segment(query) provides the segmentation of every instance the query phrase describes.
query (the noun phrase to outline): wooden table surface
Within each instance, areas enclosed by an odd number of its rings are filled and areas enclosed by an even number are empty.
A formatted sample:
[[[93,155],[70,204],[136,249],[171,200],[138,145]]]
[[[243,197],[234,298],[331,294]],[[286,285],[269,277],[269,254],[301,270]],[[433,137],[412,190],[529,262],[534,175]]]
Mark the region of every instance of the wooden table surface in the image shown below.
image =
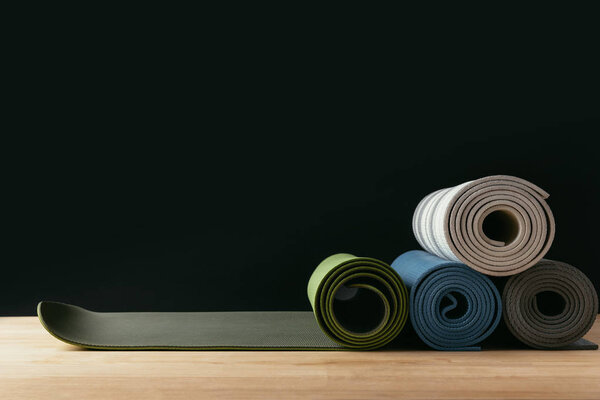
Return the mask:
[[[183,351],[101,351],[83,350],[57,341],[44,330],[35,317],[1,317],[0,322],[0,400],[34,399],[146,399],[242,398],[257,399],[395,399],[404,398],[427,399],[490,399],[494,398],[577,399],[600,399],[600,351],[566,351],[498,350],[478,352],[399,351],[359,352],[290,352],[268,351],[261,352]],[[596,319],[595,327],[585,338],[598,343],[600,339],[600,320]]]

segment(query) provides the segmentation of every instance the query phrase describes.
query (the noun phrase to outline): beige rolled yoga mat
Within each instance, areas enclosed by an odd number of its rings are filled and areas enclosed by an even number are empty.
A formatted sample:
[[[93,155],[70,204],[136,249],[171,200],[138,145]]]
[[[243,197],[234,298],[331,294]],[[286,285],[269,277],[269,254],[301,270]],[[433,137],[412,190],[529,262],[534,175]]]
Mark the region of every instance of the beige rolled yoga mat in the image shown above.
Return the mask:
[[[463,263],[484,274],[496,276],[508,276],[524,271],[536,264],[548,251],[554,238],[555,224],[553,215],[546,201],[549,196],[545,191],[524,179],[505,175],[495,175],[467,182],[454,187],[438,190],[423,198],[417,207],[413,216],[413,231],[418,242],[425,250],[442,258]]]

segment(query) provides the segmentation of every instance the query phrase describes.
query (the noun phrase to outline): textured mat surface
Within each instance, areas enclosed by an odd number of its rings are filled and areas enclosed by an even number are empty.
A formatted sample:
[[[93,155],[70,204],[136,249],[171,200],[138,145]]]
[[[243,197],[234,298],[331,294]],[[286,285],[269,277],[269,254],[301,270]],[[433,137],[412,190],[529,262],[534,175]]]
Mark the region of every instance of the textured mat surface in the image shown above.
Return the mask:
[[[95,349],[153,349],[258,350],[281,349],[298,350],[373,349],[385,345],[398,335],[406,322],[408,313],[408,292],[400,278],[388,265],[376,259],[356,257],[349,254],[337,254],[326,259],[320,263],[311,276],[307,292],[314,312],[167,312],[97,313],[76,306],[53,302],[41,302],[38,306],[38,318],[50,334],[67,343]]]
[[[429,252],[445,259],[461,262],[482,273],[497,276],[508,276],[524,271],[537,263],[546,253],[550,247],[554,238],[555,224],[553,215],[545,200],[549,195],[538,187],[522,179],[510,176],[498,175],[487,177],[431,193],[420,202],[415,211],[413,218],[413,231],[419,244]]]
[[[420,250],[414,250],[402,254],[392,264],[392,268],[398,272],[410,291],[410,317],[413,328],[420,338],[431,347],[440,350],[479,350],[478,344],[492,333],[501,320],[502,308],[500,293],[488,277],[469,268],[463,264],[452,261],[445,260]]]
[[[594,349],[598,346],[581,338],[591,329],[598,312],[598,298],[592,283],[580,270],[566,263],[543,259],[535,266],[521,274],[511,277],[507,282],[503,290],[504,320],[508,328],[517,339],[531,347],[541,349]],[[540,302],[543,295],[549,293],[555,295],[549,310],[543,309],[546,305]]]

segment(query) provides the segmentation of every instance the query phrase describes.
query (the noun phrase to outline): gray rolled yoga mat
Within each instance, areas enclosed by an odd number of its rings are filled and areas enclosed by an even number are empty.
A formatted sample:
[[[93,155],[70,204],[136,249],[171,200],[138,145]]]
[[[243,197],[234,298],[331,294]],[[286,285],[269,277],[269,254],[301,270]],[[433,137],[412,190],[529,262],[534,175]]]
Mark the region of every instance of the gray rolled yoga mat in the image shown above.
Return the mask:
[[[478,344],[492,333],[501,319],[502,307],[500,293],[488,277],[458,262],[445,260],[420,250],[403,253],[392,263],[392,267],[400,275],[410,291],[410,319],[415,331],[422,340],[431,347],[440,350],[480,350]]]
[[[555,224],[553,215],[545,200],[549,195],[540,188],[525,180],[515,177],[503,175],[495,175],[467,182],[454,187],[438,190],[423,198],[416,208],[413,218],[413,231],[418,242],[425,250],[442,258],[463,263],[482,273],[495,276],[508,276],[524,271],[537,263],[546,253],[550,247],[554,238]]]
[[[102,313],[90,311],[76,306],[53,302],[41,302],[37,309],[39,320],[47,331],[59,340],[86,348],[123,350],[148,349],[231,350],[327,350],[353,349],[366,350],[381,347],[393,340],[401,331],[407,319],[408,309],[408,293],[400,277],[384,262],[371,258],[358,257],[348,254],[336,254],[322,261],[314,271],[309,281],[307,291],[313,312],[146,312]]]
[[[508,328],[515,337],[528,346],[539,349],[597,349],[597,345],[581,338],[591,329],[598,312],[598,297],[593,285],[587,277],[575,267],[562,262],[544,259],[530,269],[512,277],[507,281],[503,291],[504,320]],[[543,302],[544,297],[548,303],[552,303],[550,308]]]

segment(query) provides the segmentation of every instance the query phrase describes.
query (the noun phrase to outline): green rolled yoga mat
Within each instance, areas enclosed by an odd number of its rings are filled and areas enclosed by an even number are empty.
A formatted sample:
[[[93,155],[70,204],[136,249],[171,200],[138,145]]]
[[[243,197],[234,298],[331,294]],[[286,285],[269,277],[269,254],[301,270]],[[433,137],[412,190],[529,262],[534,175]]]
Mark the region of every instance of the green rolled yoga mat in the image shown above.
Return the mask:
[[[551,260],[543,259],[534,266],[521,274],[513,276],[506,282],[502,297],[504,310],[503,315],[507,327],[516,338],[528,346],[539,349],[598,349],[597,345],[582,338],[591,328],[598,312],[598,298],[593,285],[583,273],[569,264]],[[543,303],[544,295],[553,297],[546,297],[548,305]]]
[[[403,328],[408,315],[408,293],[399,275],[384,262],[371,258],[357,257],[350,254],[336,254],[325,259],[317,267],[309,280],[307,293],[314,312],[144,312],[102,313],[90,311],[76,306],[53,302],[40,302],[37,309],[39,320],[47,331],[56,338],[70,344],[92,349],[123,350],[165,349],[182,350],[336,350],[347,349],[368,350],[383,346],[395,338]]]

